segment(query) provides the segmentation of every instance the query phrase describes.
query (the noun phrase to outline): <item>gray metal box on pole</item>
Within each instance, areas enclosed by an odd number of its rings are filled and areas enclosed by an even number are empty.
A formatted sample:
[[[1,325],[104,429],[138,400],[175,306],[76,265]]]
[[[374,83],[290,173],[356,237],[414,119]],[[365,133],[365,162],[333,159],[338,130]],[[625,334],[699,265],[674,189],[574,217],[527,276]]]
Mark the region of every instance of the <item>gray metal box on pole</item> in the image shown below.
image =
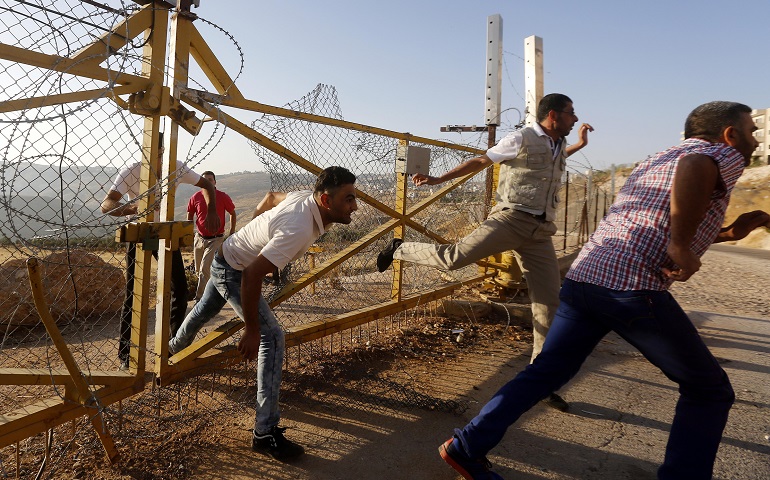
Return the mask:
[[[498,14],[488,16],[487,47],[487,68],[485,98],[485,125],[500,125],[501,103],[502,61],[503,44],[502,40],[502,17]]]
[[[413,146],[399,145],[397,147],[395,169],[396,173],[409,174],[409,175],[417,173],[427,175],[429,174],[430,154],[430,148]]]

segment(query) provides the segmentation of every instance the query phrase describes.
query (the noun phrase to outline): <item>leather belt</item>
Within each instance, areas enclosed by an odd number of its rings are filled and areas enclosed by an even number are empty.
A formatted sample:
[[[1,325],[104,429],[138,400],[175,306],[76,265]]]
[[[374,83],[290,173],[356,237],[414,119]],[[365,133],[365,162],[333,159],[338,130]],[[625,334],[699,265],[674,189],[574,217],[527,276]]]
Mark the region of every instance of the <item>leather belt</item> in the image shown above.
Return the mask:
[[[523,213],[532,217],[540,221],[544,221],[546,220],[546,216],[545,213],[539,214],[534,214],[527,212],[521,211],[519,210],[520,213]]]
[[[535,214],[520,210],[514,209],[512,209],[508,207],[505,207],[500,210],[503,211],[510,210],[527,215],[537,220],[541,221],[545,221],[546,219],[546,214],[544,213],[539,214]]]
[[[209,236],[205,236],[201,235],[200,234],[201,238],[208,240],[212,239],[217,238],[223,237],[223,234],[219,234],[220,235]]]

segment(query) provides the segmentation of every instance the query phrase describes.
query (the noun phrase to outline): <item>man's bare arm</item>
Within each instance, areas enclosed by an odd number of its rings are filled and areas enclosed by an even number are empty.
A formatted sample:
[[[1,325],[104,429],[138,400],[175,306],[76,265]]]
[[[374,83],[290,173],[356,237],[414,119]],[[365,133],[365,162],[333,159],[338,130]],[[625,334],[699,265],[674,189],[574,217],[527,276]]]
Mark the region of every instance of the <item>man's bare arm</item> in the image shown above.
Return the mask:
[[[588,132],[591,132],[595,129],[589,124],[583,123],[578,130],[578,134],[579,140],[576,144],[568,145],[565,151],[568,157],[588,145]]]
[[[700,269],[701,264],[700,260],[691,250],[692,241],[708,209],[711,196],[717,186],[719,179],[719,169],[711,157],[700,154],[691,154],[683,157],[679,160],[672,184],[670,206],[671,237],[667,250],[669,256],[680,269],[673,271],[664,268],[663,273],[674,280],[679,281],[685,281]]]
[[[732,224],[721,229],[714,243],[718,243],[726,241],[736,241],[744,238],[756,228],[763,227],[770,228],[770,214],[760,210],[742,213]]]
[[[485,154],[480,156],[469,159],[451,170],[440,176],[436,177],[428,175],[419,174],[415,174],[412,178],[413,183],[417,186],[426,185],[437,185],[452,179],[458,178],[474,172],[479,172],[493,163]]]
[[[241,284],[241,300],[245,326],[244,333],[237,346],[238,350],[246,360],[252,360],[257,357],[259,351],[260,339],[259,304],[264,276],[275,271],[275,266],[261,254],[243,270]]]
[[[227,212],[229,213],[230,225],[229,234],[227,235],[231,235],[235,233],[236,225],[236,213],[234,209],[233,208],[232,212]]]
[[[256,208],[253,214],[252,219],[269,210],[275,207],[285,199],[287,195],[285,192],[271,192],[273,191],[267,193],[259,203]]]
[[[133,202],[125,204],[120,201],[122,199],[123,195],[114,190],[110,190],[101,204],[101,212],[113,216],[120,216],[133,215],[137,213],[137,204]]]

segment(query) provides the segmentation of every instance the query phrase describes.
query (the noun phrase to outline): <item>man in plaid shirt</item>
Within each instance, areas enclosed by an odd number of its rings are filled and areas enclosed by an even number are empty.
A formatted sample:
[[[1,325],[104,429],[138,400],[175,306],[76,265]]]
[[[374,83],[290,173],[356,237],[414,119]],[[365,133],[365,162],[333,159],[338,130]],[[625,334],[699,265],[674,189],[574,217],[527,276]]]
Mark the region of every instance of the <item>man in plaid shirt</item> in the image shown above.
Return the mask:
[[[658,154],[639,165],[629,177],[608,213],[574,262],[561,289],[560,304],[540,355],[511,381],[502,387],[472,421],[439,448],[442,458],[467,479],[491,479],[502,478],[490,470],[486,455],[502,438],[508,427],[540,400],[564,385],[577,373],[582,363],[606,334],[614,330],[679,385],[680,396],[672,425],[663,465],[658,469],[658,479],[710,479],[718,446],[735,396],[728,377],[701,339],[693,324],[667,290],[674,281],[685,281],[700,269],[700,257],[712,243],[743,239],[751,230],[763,226],[770,227],[770,215],[760,210],[743,214],[727,227],[722,226],[731,191],[758,144],[752,133],[756,130],[747,105],[719,101],[698,106],[685,120],[685,142]]]

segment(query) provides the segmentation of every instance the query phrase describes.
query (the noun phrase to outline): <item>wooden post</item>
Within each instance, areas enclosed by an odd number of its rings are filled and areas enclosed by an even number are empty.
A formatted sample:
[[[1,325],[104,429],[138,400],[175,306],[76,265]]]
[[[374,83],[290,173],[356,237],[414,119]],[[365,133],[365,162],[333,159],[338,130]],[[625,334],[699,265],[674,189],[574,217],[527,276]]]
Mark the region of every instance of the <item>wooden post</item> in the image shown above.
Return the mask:
[[[568,227],[569,205],[569,184],[570,186],[569,177],[569,173],[567,170],[566,174],[565,187],[565,199],[564,216],[565,214],[564,223],[564,237],[563,248],[566,252],[567,246]]]
[[[168,350],[171,303],[172,262],[174,251],[180,249],[178,236],[173,235],[170,239],[161,240],[158,255],[158,273],[155,336],[155,351],[159,356],[155,366],[155,373],[162,378],[168,369]],[[189,71],[190,43],[193,28],[190,13],[190,1],[180,1],[171,15],[169,35],[169,77],[172,83],[170,94],[177,102],[181,97],[181,90],[187,87]],[[179,123],[171,121],[166,133],[167,145],[162,167],[162,178],[167,178],[168,182],[164,187],[161,202],[161,221],[173,221],[174,214],[176,186],[177,156]]]
[[[598,225],[598,208],[599,194],[599,190],[597,187],[595,190],[594,220],[593,229],[591,229],[591,232],[595,231]]]
[[[309,259],[310,270],[316,269],[315,268],[315,253],[311,252],[308,253]],[[315,295],[316,291],[316,283],[315,281],[311,283],[310,288],[311,294]]]
[[[145,370],[146,360],[145,353],[146,349],[152,249],[158,247],[138,243],[136,252],[134,290],[133,294],[130,363],[131,372],[140,377]],[[161,116],[159,111],[154,114],[145,116],[144,126],[142,165],[140,183],[140,192],[150,192],[142,196],[138,204],[138,212],[146,212],[145,220],[151,222],[156,220],[154,208],[156,195],[153,189],[157,183],[160,127]],[[153,85],[163,85],[165,64],[168,12],[164,9],[154,9],[153,14],[153,26],[145,32],[146,43],[143,53],[146,60],[142,64],[142,75],[150,80]]]
[[[27,260],[27,267],[29,276],[30,286],[36,309],[54,345],[63,361],[76,389],[77,401],[86,408],[96,410],[87,414],[104,448],[110,463],[114,463],[118,457],[118,452],[103,420],[102,414],[99,410],[99,400],[90,391],[83,375],[78,366],[50,312],[44,293],[41,275],[38,260],[33,257]]]
[[[407,200],[408,174],[405,172],[400,173],[396,172],[396,197],[395,210],[402,215],[406,215],[407,209]],[[401,261],[395,260],[393,263],[393,273],[391,293],[392,300],[400,301],[402,294],[402,286],[403,274]],[[405,224],[402,220],[398,226],[394,228],[394,238],[405,239]],[[399,140],[399,146],[408,147],[408,140]]]
[[[485,220],[495,201],[494,198],[499,177],[500,165],[496,163],[487,168],[485,182],[485,210],[483,216]],[[492,148],[496,143],[496,125],[488,125],[488,148]]]

